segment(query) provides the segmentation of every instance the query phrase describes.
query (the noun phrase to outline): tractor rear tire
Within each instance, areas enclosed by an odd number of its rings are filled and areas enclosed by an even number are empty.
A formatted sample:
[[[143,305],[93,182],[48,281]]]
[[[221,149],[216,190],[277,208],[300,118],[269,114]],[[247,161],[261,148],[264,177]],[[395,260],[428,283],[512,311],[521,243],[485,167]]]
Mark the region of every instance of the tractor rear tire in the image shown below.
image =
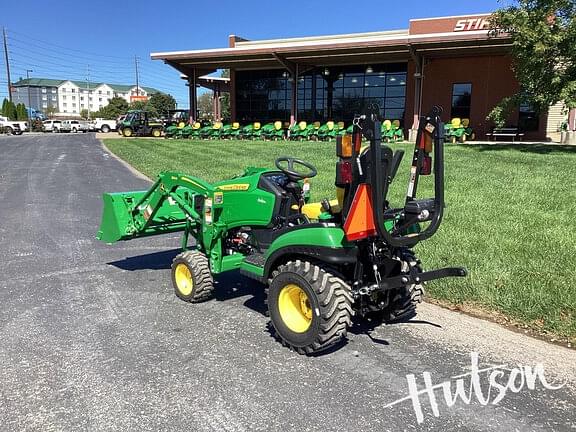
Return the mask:
[[[350,288],[342,279],[322,268],[309,262],[297,260],[281,266],[273,272],[271,282],[267,291],[267,299],[269,315],[271,319],[273,334],[281,343],[300,354],[311,354],[323,351],[346,339],[348,327],[352,325],[352,317],[354,313],[352,307],[353,299]]]
[[[163,132],[159,129],[153,129],[151,135],[156,138],[161,137],[162,133]]]
[[[175,290],[176,296],[185,301],[192,303],[197,303],[209,299],[214,288],[212,275],[210,269],[208,259],[203,253],[193,250],[185,251],[176,256],[172,264],[172,282]]]
[[[122,130],[122,135],[125,137],[132,137],[133,133],[133,130],[131,128],[127,127]]]
[[[391,291],[388,305],[382,310],[374,314],[371,318],[387,323],[396,323],[408,321],[416,316],[416,311],[417,305],[423,301],[425,293],[423,284],[415,284],[407,286]],[[416,268],[417,272],[423,272],[420,263],[412,251],[406,251],[401,258],[402,260],[403,272],[408,272],[412,268]]]

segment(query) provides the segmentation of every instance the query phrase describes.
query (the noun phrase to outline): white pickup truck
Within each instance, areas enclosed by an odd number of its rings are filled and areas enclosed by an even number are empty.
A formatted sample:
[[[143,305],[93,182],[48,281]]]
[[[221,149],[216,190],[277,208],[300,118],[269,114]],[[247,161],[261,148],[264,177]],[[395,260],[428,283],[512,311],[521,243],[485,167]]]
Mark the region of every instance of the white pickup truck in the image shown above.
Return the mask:
[[[11,134],[20,135],[27,130],[27,122],[23,121],[11,121],[6,117],[0,116],[0,130],[7,134]]]
[[[111,120],[99,118],[97,118],[92,122],[91,126],[91,130],[98,131],[100,131],[104,133],[107,133],[113,130],[116,130],[116,120]]]

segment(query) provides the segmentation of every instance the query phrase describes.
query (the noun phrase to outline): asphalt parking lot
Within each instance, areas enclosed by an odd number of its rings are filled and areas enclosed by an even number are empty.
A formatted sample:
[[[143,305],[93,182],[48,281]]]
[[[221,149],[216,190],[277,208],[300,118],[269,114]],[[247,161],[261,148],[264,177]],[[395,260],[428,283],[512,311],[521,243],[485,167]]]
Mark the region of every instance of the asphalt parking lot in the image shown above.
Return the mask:
[[[30,430],[49,431],[108,430],[129,431],[249,431],[330,430],[347,431],[450,430],[468,431],[507,430],[574,430],[576,426],[576,352],[514,333],[492,324],[425,304],[413,323],[371,329],[361,325],[351,330],[346,346],[318,357],[303,357],[286,350],[268,334],[262,286],[235,273],[218,279],[214,300],[193,306],[175,298],[169,280],[169,264],[178,251],[179,238],[171,235],[108,245],[96,241],[103,192],[145,189],[149,184],[111,156],[91,134],[49,135],[0,137],[0,298],[0,429],[10,431]],[[435,384],[451,379],[454,392],[456,377],[470,372],[472,351],[478,352],[482,368],[506,364],[509,369],[542,363],[549,383],[563,388],[547,390],[542,384],[531,390],[526,382],[507,392],[497,404],[482,404],[477,396],[449,407],[440,390],[436,391],[437,408],[425,394],[420,398],[423,421],[419,424],[414,399],[401,400],[409,394],[407,375],[414,374],[421,389],[424,385],[423,374],[429,372]],[[488,388],[488,378],[482,377],[484,391]]]

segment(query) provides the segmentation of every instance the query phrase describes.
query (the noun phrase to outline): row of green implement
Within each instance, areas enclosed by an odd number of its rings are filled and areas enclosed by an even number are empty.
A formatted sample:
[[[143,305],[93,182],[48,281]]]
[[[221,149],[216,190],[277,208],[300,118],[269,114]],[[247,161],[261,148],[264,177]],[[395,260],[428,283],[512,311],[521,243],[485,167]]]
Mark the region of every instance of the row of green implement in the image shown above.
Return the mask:
[[[166,138],[183,139],[245,139],[254,140],[258,139],[269,140],[282,140],[287,139],[305,141],[329,141],[343,135],[352,133],[353,125],[346,126],[344,122],[327,121],[324,125],[319,122],[309,123],[301,121],[291,126],[287,123],[277,121],[272,123],[263,124],[256,122],[243,126],[236,122],[227,125],[219,122],[203,126],[199,121],[192,124],[182,123],[165,127],[164,134]],[[387,120],[382,123],[382,138],[388,142],[395,142],[404,140],[404,133],[398,120]]]

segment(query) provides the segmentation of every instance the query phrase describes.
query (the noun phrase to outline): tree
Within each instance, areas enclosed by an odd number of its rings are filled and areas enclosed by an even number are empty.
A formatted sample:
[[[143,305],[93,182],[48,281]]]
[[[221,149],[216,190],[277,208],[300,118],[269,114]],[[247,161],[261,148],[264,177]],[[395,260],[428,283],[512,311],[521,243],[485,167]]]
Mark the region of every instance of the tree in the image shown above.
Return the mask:
[[[4,98],[3,100],[2,107],[0,113],[0,115],[5,116],[6,116],[7,105],[9,101],[7,100],[9,99]]]
[[[19,121],[24,121],[28,119],[28,113],[26,107],[23,103],[19,103],[16,107],[16,120]]]
[[[88,109],[85,108],[81,110],[80,113],[81,118],[85,119],[86,121],[89,117],[89,114]]]
[[[150,97],[146,105],[146,111],[154,112],[158,115],[166,116],[169,110],[174,110],[176,106],[176,102],[174,97],[169,94],[159,93],[153,93]]]
[[[563,100],[568,108],[576,108],[576,3],[572,0],[518,0],[516,5],[503,8],[495,12],[491,18],[491,34],[495,36],[506,32],[512,40],[513,69],[522,90],[515,95],[503,98],[488,116],[499,127],[503,126],[510,112],[522,103],[529,104],[538,112],[544,111],[551,105]]]
[[[213,119],[213,95],[211,91],[202,94],[198,97],[197,102],[197,110],[198,108],[200,118],[212,121]]]
[[[122,115],[126,114],[129,109],[129,105],[127,101],[120,97],[113,97],[105,107],[103,107],[92,115],[94,118],[115,119]]]
[[[3,111],[3,115],[9,119],[10,120],[16,121],[17,119],[17,112],[16,105],[11,101],[7,101],[6,105]]]
[[[138,100],[136,101],[134,101],[129,104],[129,109],[132,110],[145,110],[147,102]]]
[[[44,114],[49,118],[51,118],[56,114],[57,110],[56,106],[50,104],[48,107],[44,109]]]
[[[222,117],[225,121],[229,121],[231,117],[230,104],[230,93],[228,92],[223,92],[221,98],[220,97],[221,111],[221,115]],[[224,69],[221,74],[221,77],[224,77],[229,78],[230,74],[229,69]]]

